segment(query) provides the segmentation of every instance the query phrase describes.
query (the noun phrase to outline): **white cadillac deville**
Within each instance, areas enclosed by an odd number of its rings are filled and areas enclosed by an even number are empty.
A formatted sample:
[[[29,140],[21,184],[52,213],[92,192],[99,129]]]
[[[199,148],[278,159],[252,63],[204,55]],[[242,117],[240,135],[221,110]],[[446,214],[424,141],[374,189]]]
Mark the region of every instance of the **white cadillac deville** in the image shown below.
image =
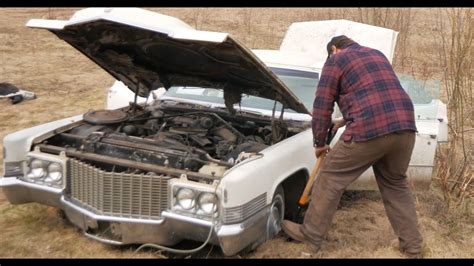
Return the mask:
[[[109,244],[153,243],[166,246],[172,246],[185,239],[211,243],[220,247],[225,255],[233,255],[243,250],[250,250],[279,233],[282,219],[294,217],[298,201],[315,162],[310,123],[312,105],[320,71],[326,57],[325,44],[335,35],[345,34],[361,44],[379,49],[391,60],[398,34],[392,30],[343,20],[293,23],[288,31],[279,50],[250,50],[226,33],[198,31],[178,19],[146,10],[132,8],[108,9],[92,8],[79,11],[67,21],[32,19],[26,25],[30,27],[47,29],[92,60],[118,80],[109,92],[108,108],[45,124],[10,134],[4,138],[4,177],[0,179],[0,185],[11,204],[37,202],[62,209],[68,220],[83,230],[86,236]],[[408,172],[410,183],[430,185],[436,146],[447,139],[446,106],[437,99],[424,97],[420,102],[415,101],[418,131],[415,148]],[[349,189],[378,189],[370,168]],[[149,96],[159,89],[166,92],[152,100]],[[331,144],[336,142],[343,130],[341,128]],[[129,89],[131,98],[122,98]]]

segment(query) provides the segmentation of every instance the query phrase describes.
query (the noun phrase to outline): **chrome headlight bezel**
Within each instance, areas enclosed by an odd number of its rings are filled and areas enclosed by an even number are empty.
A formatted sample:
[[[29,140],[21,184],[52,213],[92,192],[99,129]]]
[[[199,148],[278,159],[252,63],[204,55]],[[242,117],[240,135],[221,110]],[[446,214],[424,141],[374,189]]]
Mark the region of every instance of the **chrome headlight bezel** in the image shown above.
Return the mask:
[[[219,202],[219,197],[217,192],[214,186],[200,183],[190,182],[170,182],[171,190],[171,211],[184,215],[208,219],[214,216],[218,216]],[[202,197],[210,197],[215,199],[215,206],[210,209],[208,205],[203,207]],[[183,204],[183,202],[179,200],[180,195],[184,197],[184,193],[188,193],[188,195],[192,195],[191,203],[187,204]],[[191,191],[192,193],[188,192]]]
[[[25,161],[24,172],[22,180],[31,183],[58,188],[65,188],[66,164],[66,160],[58,156],[47,154],[32,153],[27,155],[27,157]]]

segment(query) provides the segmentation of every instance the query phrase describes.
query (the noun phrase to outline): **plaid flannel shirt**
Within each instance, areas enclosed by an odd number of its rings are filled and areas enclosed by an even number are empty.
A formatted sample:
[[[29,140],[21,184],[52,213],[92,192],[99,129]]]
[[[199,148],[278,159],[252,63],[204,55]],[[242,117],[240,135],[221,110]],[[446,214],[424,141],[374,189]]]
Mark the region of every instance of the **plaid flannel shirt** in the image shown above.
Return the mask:
[[[352,43],[327,60],[322,70],[321,77],[316,92],[316,96],[313,104],[312,125],[314,146],[320,147],[324,146],[328,130],[331,124],[331,115],[333,111],[334,102],[337,102],[343,116],[346,121],[346,128],[341,137],[344,141],[365,141],[394,132],[404,130],[416,131],[414,109],[412,101],[401,85],[389,61],[380,51]]]

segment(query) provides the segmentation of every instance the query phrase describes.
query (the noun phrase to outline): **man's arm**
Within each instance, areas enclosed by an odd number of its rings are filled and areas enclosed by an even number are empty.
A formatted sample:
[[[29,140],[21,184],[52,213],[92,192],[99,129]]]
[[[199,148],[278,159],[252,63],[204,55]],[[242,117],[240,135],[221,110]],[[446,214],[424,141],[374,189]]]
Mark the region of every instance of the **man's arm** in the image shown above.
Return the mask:
[[[340,117],[336,118],[332,120],[332,124],[334,124],[332,131],[333,134],[340,128],[346,125],[346,122],[344,118],[343,117]]]
[[[334,103],[337,97],[340,78],[342,74],[341,69],[337,66],[333,57],[326,62],[322,70],[321,78],[316,91],[316,96],[313,105],[312,119],[313,141],[314,146],[318,148],[324,147],[330,125],[331,125],[331,115],[333,111]]]

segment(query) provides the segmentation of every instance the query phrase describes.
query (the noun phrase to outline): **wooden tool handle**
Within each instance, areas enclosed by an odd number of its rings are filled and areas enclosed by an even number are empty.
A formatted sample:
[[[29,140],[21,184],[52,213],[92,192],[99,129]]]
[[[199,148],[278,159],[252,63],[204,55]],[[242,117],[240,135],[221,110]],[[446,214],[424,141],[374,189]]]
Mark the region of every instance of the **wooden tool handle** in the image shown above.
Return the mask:
[[[308,202],[312,187],[316,177],[320,169],[326,155],[324,152],[317,160],[316,164],[312,171],[304,190],[298,202],[299,205],[302,206],[306,205]]]

